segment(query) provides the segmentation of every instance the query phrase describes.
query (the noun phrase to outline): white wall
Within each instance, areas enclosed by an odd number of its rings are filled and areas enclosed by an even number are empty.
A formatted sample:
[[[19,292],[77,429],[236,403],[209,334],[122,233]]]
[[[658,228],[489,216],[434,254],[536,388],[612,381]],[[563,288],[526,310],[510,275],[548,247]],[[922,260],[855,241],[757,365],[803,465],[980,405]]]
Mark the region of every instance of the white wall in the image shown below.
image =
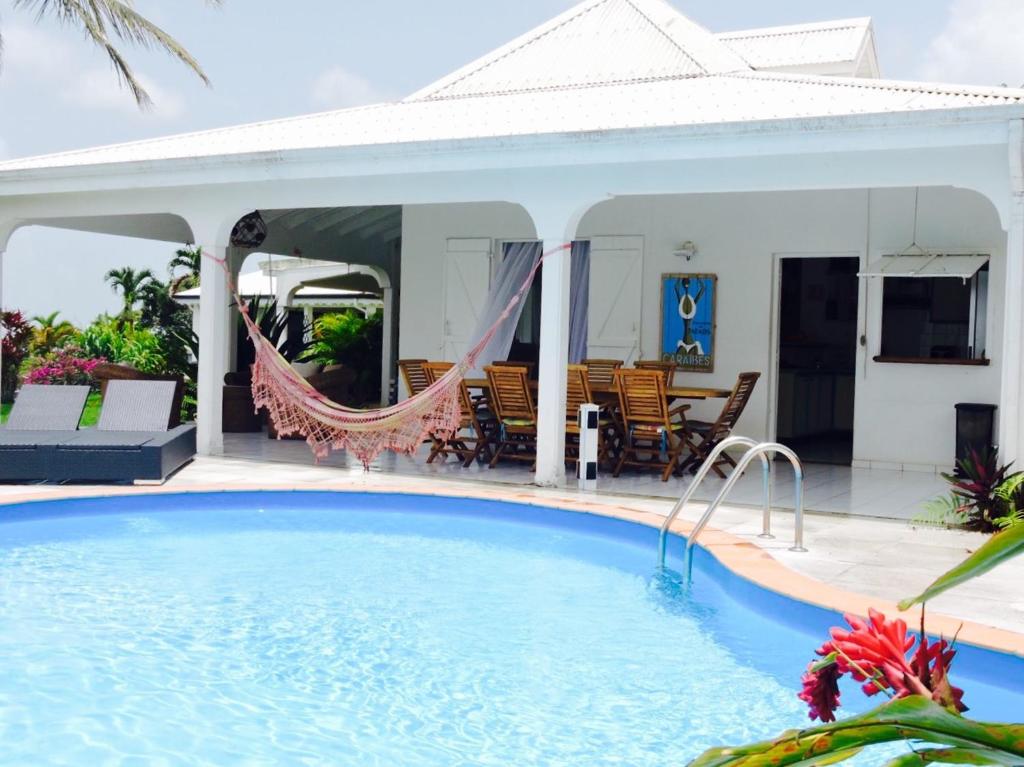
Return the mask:
[[[522,207],[508,203],[486,203],[404,206],[403,213],[399,347],[399,358],[418,358],[439,359],[443,348],[443,259],[449,238],[489,238],[493,240],[518,241],[535,239],[536,235],[533,221]]]
[[[641,235],[644,239],[644,281],[641,315],[642,357],[657,357],[660,338],[660,274],[691,271],[718,274],[717,359],[714,374],[687,374],[686,381],[699,385],[731,387],[739,371],[760,370],[765,374],[738,428],[743,433],[759,439],[771,435],[769,373],[774,363],[772,306],[776,283],[773,268],[777,254],[857,255],[863,259],[904,249],[913,237],[914,190],[898,190],[702,195],[617,198],[594,207],[581,221],[578,237]],[[862,331],[868,344],[860,350],[856,384],[854,460],[910,468],[949,468],[953,456],[954,403],[964,401],[999,403],[1005,237],[993,207],[982,196],[961,189],[922,189],[918,241],[930,249],[992,253],[988,345],[989,367],[897,365],[872,362],[879,349],[882,285],[872,279],[862,293]],[[442,320],[440,316],[441,262],[448,237],[533,238],[532,221],[518,205],[407,206],[404,213],[400,356],[433,358],[441,346]],[[685,239],[697,243],[700,255],[689,264],[671,254]],[[692,417],[714,418],[721,401],[694,404]]]

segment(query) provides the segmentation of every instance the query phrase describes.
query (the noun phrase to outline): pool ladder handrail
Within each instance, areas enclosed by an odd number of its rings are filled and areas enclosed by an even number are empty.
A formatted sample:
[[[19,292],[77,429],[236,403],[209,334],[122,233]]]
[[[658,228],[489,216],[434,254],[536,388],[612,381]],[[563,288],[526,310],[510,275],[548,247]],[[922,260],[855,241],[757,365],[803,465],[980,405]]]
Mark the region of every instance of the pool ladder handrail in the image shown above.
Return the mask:
[[[757,443],[747,437],[729,437],[718,445],[703,463],[692,482],[663,523],[659,537],[659,566],[664,567],[668,532],[673,522],[694,493],[697,487],[710,471],[715,461],[728,448],[738,445],[743,445],[749,448],[737,464],[720,491],[710,504],[687,538],[684,561],[687,579],[692,567],[692,548],[715,512],[755,457],[760,457],[763,469],[764,502],[763,507],[763,531],[759,537],[772,539],[771,528],[772,463],[768,458],[768,454],[781,454],[789,460],[794,470],[794,498],[795,502],[794,543],[790,550],[796,552],[806,552],[803,543],[803,468],[798,456],[789,448],[778,443],[763,442]]]
[[[724,451],[735,446],[743,446],[749,449],[756,447],[759,443],[751,438],[736,435],[728,438],[719,443],[702,463],[696,473],[693,480],[665,519],[661,527],[659,537],[659,567],[664,567],[667,543],[667,535],[672,524],[692,497],[698,487],[711,471],[715,463]],[[770,529],[770,518],[772,489],[771,476],[771,465],[766,455],[762,455],[763,483],[763,531],[760,537],[773,538]]]

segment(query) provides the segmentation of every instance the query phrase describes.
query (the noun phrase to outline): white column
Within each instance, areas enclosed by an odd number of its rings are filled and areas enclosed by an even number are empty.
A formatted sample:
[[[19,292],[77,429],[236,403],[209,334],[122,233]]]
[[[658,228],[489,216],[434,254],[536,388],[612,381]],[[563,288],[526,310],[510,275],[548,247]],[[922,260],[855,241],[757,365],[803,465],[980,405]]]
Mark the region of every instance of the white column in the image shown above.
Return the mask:
[[[381,357],[381,405],[385,407],[389,404],[390,394],[390,384],[393,362],[393,320],[394,304],[392,287],[383,287],[383,294],[382,352]]]
[[[227,275],[222,266],[212,258],[204,258],[201,267],[201,297],[199,315],[199,343],[200,353],[198,379],[197,448],[200,455],[217,455],[223,453],[222,404],[224,376],[228,372],[230,351],[229,332],[233,328]],[[205,246],[204,250],[210,255],[231,260],[230,248],[223,246]]]
[[[537,400],[538,419],[537,452],[535,479],[537,485],[548,487],[562,486],[565,481],[565,419],[569,332],[571,256],[568,248],[555,250],[566,243],[563,231],[538,231],[542,238],[544,251],[548,254],[542,267],[543,271],[541,306],[539,381]]]
[[[1024,393],[1024,353],[1021,348],[1024,337],[1024,313],[1021,303],[1024,298],[1024,120],[1011,121],[1010,139],[1011,193],[1008,214],[1003,334],[1002,343],[1002,384],[998,415],[999,429],[1000,463],[1019,462],[1024,458],[1024,432],[1021,422]]]

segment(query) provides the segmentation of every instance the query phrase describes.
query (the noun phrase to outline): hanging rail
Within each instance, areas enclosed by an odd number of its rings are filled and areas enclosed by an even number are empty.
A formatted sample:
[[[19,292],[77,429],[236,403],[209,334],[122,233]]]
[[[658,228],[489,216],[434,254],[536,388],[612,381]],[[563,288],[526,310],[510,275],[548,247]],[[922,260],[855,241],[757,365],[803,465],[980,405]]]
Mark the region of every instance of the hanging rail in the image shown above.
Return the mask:
[[[794,544],[789,551],[806,552],[803,543],[803,470],[799,458],[789,447],[776,443],[761,443],[749,449],[739,461],[722,488],[695,526],[687,539],[684,560],[686,580],[690,580],[692,568],[692,550],[700,534],[706,526],[717,509],[725,499],[749,464],[756,457],[766,458],[768,454],[781,454],[789,460],[794,470],[794,493],[795,507],[794,530]]]
[[[724,451],[735,446],[743,446],[749,449],[757,447],[759,443],[752,439],[741,436],[732,436],[720,442],[701,465],[687,489],[666,518],[661,527],[659,537],[659,567],[664,567],[666,552],[668,531],[679,514],[692,497],[698,487],[710,472],[714,464]],[[768,456],[762,453],[763,485],[763,531],[760,537],[772,539],[771,526],[772,469]]]

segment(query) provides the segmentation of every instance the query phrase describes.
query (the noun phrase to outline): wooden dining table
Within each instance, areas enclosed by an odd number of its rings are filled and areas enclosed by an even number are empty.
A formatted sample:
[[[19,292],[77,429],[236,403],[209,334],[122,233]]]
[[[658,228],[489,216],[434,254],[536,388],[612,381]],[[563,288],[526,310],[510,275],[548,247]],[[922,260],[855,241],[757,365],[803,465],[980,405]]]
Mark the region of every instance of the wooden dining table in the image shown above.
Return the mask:
[[[686,399],[691,400],[728,399],[732,393],[732,389],[726,389],[707,387],[679,386],[672,385],[666,389],[666,398],[670,400]],[[592,385],[591,390],[596,395],[600,395],[600,399],[608,399],[617,396],[618,392],[614,384],[598,385]],[[465,381],[469,389],[486,390],[490,388],[486,378],[466,378]],[[535,390],[539,387],[537,380],[530,380],[530,387]]]

